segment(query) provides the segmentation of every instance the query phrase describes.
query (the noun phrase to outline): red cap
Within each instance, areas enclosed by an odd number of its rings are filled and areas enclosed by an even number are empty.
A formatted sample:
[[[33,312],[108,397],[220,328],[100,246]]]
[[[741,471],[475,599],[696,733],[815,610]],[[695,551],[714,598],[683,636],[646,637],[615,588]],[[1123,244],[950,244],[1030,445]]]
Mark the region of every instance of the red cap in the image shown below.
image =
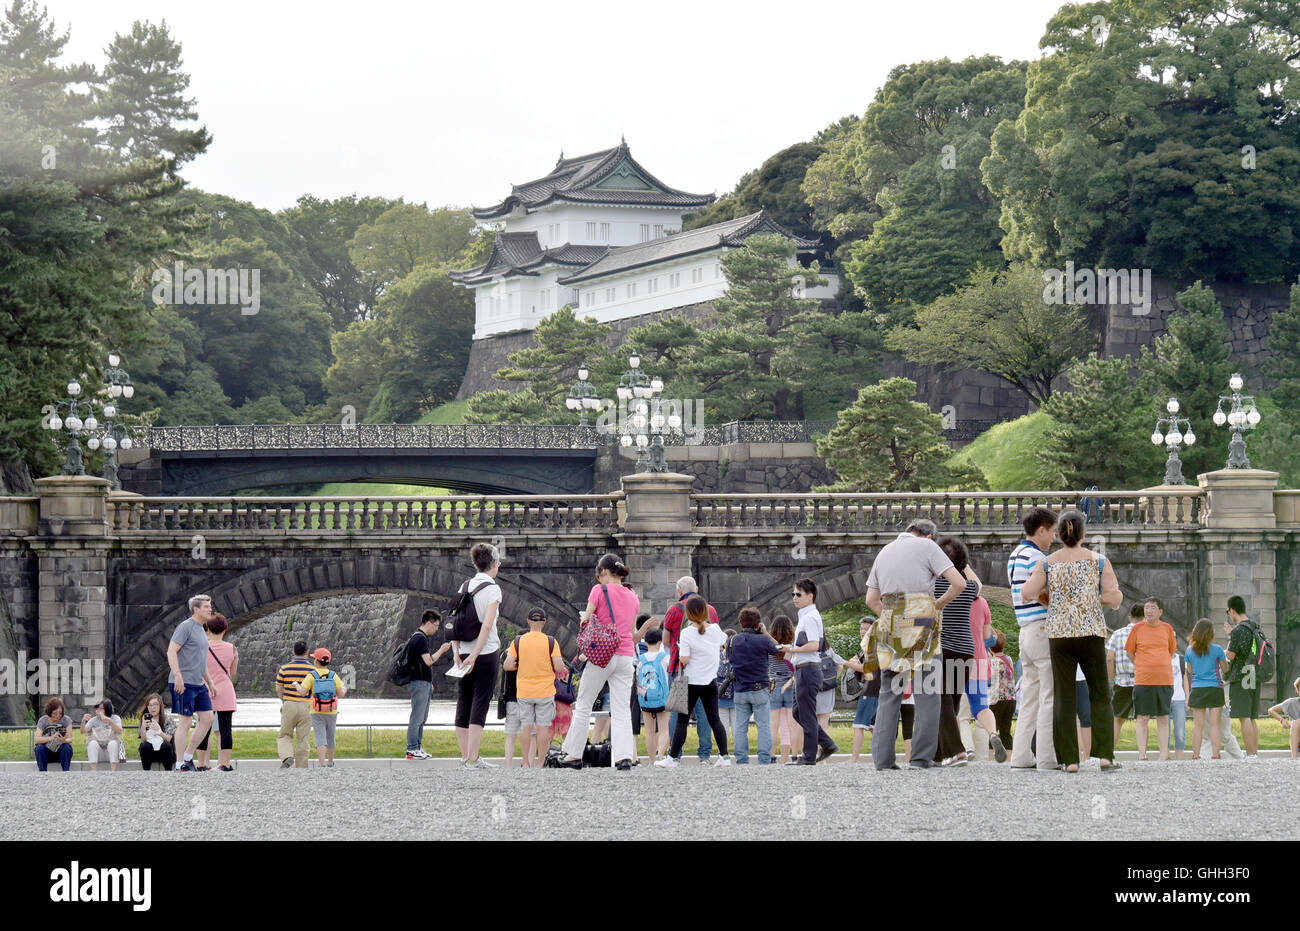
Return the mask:
[[[326,662],[330,662],[332,658],[332,655],[328,649],[321,647],[312,652],[311,656],[314,660]]]

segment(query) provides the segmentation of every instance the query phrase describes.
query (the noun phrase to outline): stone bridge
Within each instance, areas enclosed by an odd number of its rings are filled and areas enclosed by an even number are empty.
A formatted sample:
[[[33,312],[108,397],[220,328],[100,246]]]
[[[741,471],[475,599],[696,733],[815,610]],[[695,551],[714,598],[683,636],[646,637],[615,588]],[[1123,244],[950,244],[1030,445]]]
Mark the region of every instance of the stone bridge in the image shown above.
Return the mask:
[[[534,603],[547,608],[551,631],[572,654],[577,612],[585,601],[596,559],[606,550],[624,554],[645,610],[660,614],[672,600],[676,578],[692,573],[728,625],[747,602],[757,604],[766,616],[787,610],[790,581],[806,575],[818,582],[823,609],[862,595],[873,556],[914,516],[929,517],[970,544],[978,573],[993,584],[1004,584],[1006,554],[1019,538],[1018,516],[1035,503],[1059,509],[1079,503],[1077,493],[827,494],[755,495],[693,493],[689,474],[627,475],[619,491],[606,495],[419,498],[146,497],[108,491],[104,481],[84,476],[40,479],[37,497],[0,499],[0,659],[19,651],[44,660],[101,660],[107,673],[107,694],[128,709],[166,680],[165,648],[191,594],[208,593],[235,629],[281,607],[332,594],[360,592],[413,593],[443,604],[469,571],[468,550],[475,541],[491,541],[503,547],[504,620],[513,623]],[[1159,595],[1182,635],[1199,616],[1221,617],[1228,594],[1242,594],[1267,632],[1280,638],[1278,684],[1295,676],[1300,596],[1300,492],[1276,490],[1276,474],[1241,469],[1201,475],[1200,486],[1093,494],[1089,541],[1109,554],[1128,599]]]
[[[524,494],[567,495],[617,491],[621,477],[635,472],[636,450],[622,447],[612,432],[574,425],[284,424],[276,425],[153,427],[135,432],[135,448],[118,454],[123,489],[146,495],[191,496],[232,494],[249,489],[355,481],[429,485],[466,493],[497,495]],[[832,423],[759,421],[712,425],[666,437],[666,460],[673,469],[694,476],[697,490],[729,492],[805,491],[835,479],[815,450],[814,437],[829,431]]]

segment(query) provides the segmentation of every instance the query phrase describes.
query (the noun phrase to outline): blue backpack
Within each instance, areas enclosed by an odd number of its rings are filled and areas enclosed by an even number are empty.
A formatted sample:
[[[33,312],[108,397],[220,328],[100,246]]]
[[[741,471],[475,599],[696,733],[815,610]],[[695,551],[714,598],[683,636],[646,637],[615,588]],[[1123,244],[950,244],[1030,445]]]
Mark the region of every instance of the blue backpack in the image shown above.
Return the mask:
[[[666,651],[661,649],[654,657],[646,656],[643,660],[638,671],[638,684],[637,691],[641,706],[645,708],[661,708],[665,705],[669,688],[664,660],[668,655]]]
[[[337,708],[336,675],[333,670],[327,670],[324,676],[319,675],[313,668],[312,672],[313,680],[312,692],[313,700],[313,710],[322,713],[334,712]]]

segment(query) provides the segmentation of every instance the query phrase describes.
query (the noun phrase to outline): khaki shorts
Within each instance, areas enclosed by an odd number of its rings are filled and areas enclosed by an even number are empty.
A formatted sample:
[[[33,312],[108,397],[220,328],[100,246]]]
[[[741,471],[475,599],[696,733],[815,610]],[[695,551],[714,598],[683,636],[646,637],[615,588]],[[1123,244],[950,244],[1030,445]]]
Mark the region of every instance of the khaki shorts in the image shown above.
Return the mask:
[[[517,701],[517,711],[519,726],[524,729],[534,726],[541,728],[550,727],[554,721],[556,710],[554,697],[533,699],[522,698]]]

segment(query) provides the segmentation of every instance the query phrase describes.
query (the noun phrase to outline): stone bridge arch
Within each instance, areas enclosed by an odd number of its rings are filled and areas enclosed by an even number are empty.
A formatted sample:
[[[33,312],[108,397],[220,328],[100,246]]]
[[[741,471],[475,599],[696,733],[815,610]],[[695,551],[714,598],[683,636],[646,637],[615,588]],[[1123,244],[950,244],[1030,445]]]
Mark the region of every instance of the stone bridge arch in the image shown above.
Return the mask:
[[[105,693],[131,710],[148,694],[165,688],[169,671],[165,654],[174,628],[189,615],[187,600],[195,594],[211,594],[215,609],[231,621],[231,635],[252,622],[283,608],[331,596],[365,593],[411,594],[423,599],[445,612],[454,592],[469,575],[462,547],[437,563],[404,554],[378,556],[359,552],[306,560],[301,564],[277,566],[253,565],[227,572],[221,581],[206,579],[176,589],[171,599],[132,625],[127,644],[116,652],[108,668]],[[523,566],[512,566],[498,576],[503,596],[503,619],[521,628],[524,616],[531,606],[541,606],[549,616],[546,632],[555,637],[568,657],[576,653],[577,611],[564,592],[555,591],[554,583]],[[385,663],[402,632],[395,628],[381,657]]]

